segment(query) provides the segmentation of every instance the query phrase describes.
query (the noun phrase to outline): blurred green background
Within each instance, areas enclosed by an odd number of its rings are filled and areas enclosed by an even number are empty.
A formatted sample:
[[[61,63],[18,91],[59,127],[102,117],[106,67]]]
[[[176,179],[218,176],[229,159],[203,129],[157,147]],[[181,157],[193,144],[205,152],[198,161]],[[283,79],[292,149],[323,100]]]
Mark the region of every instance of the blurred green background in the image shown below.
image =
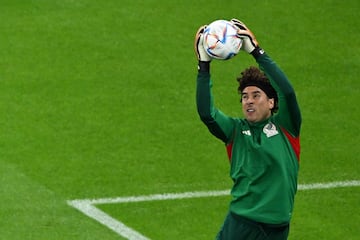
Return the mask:
[[[324,182],[360,179],[359,120],[358,106],[360,65],[358,1],[284,1],[196,1],[110,0],[106,1],[84,0],[0,0],[2,10],[0,14],[0,181],[0,233],[2,239],[123,239],[115,233],[67,205],[66,200],[74,199],[143,195],[158,193],[229,189],[231,185],[225,149],[222,143],[211,135],[200,121],[195,108],[195,84],[197,63],[193,50],[194,35],[199,26],[217,19],[240,18],[254,32],[260,44],[285,72],[295,88],[303,115],[300,183]],[[213,239],[221,225],[227,211],[228,197],[147,203],[104,205],[102,209],[153,239]],[[360,192],[359,187],[318,191],[298,192],[290,239],[357,239],[360,234],[358,207]],[[241,116],[236,77],[244,68],[256,64],[252,57],[242,52],[230,61],[212,61],[212,74],[216,104],[223,112],[233,116]]]

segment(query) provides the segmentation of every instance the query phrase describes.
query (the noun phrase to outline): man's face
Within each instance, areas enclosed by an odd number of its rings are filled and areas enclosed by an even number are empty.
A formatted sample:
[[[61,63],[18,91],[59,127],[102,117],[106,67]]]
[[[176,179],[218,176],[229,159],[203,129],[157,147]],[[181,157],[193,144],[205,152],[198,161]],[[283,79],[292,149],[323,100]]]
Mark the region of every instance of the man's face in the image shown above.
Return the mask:
[[[253,123],[259,122],[264,120],[270,117],[271,115],[271,110],[274,106],[274,100],[273,98],[269,99],[264,91],[263,91],[259,88],[255,86],[248,86],[243,90],[242,95],[242,109],[246,119],[250,122]]]

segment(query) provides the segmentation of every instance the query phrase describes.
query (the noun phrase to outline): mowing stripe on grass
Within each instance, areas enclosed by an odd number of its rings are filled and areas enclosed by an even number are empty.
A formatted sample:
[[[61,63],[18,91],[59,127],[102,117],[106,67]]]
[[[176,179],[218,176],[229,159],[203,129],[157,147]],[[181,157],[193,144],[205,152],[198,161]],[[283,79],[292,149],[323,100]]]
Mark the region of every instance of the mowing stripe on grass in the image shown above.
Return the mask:
[[[155,194],[151,195],[135,196],[123,197],[92,199],[85,199],[71,200],[67,201],[67,204],[77,209],[87,216],[99,222],[128,240],[151,240],[133,229],[127,226],[119,220],[113,218],[96,207],[94,206],[97,204],[109,204],[130,203],[135,202],[158,201],[165,200],[186,199],[191,198],[214,197],[228,195],[230,194],[229,190],[221,190],[217,191],[199,191],[195,192],[173,193]],[[301,191],[323,189],[328,189],[348,187],[355,187],[360,186],[360,180],[351,180],[349,181],[342,181],[322,183],[304,184],[298,184],[298,190]]]

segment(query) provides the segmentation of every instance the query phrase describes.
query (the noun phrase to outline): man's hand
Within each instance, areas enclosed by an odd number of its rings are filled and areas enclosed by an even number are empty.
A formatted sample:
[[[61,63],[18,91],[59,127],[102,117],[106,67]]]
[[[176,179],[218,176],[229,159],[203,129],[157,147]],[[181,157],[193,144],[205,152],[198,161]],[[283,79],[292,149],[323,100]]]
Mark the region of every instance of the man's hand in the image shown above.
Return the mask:
[[[199,61],[208,62],[212,61],[211,60],[211,58],[206,52],[203,45],[204,38],[203,34],[206,27],[206,25],[204,25],[199,28],[195,36],[194,46],[195,52]]]
[[[249,53],[253,52],[254,49],[259,46],[259,45],[254,35],[246,26],[246,25],[239,20],[237,19],[231,19],[231,21],[238,29],[238,35],[243,41],[241,49]]]

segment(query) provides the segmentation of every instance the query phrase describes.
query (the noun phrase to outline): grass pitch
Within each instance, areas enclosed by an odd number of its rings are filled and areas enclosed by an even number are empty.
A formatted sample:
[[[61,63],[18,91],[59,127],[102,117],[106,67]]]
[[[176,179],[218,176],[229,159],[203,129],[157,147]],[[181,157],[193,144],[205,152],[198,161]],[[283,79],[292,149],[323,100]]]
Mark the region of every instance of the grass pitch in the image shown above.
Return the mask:
[[[358,1],[309,1],[294,3],[283,0],[258,2],[232,1],[222,4],[216,1],[149,1],[39,0],[2,0],[0,51],[0,153],[0,233],[2,239],[122,239],[119,235],[67,205],[66,200],[124,196],[134,196],[158,193],[224,189],[231,188],[225,151],[221,143],[209,134],[198,118],[195,106],[195,88],[196,62],[193,50],[193,37],[198,27],[219,18],[228,19],[235,17],[243,20],[256,35],[261,45],[286,73],[296,89],[303,116],[301,164],[299,182],[306,183],[360,179],[358,108],[360,66]],[[204,239],[213,239],[221,224],[226,213],[228,197],[129,205],[105,205],[100,207],[114,218],[127,219],[129,225],[146,234],[152,239]],[[299,192],[296,198],[295,211],[289,239],[355,239],[360,235],[358,211],[359,187]],[[241,114],[235,78],[245,67],[256,64],[250,56],[241,53],[235,58],[227,62],[213,61],[212,68],[216,104],[225,112],[234,116]]]

